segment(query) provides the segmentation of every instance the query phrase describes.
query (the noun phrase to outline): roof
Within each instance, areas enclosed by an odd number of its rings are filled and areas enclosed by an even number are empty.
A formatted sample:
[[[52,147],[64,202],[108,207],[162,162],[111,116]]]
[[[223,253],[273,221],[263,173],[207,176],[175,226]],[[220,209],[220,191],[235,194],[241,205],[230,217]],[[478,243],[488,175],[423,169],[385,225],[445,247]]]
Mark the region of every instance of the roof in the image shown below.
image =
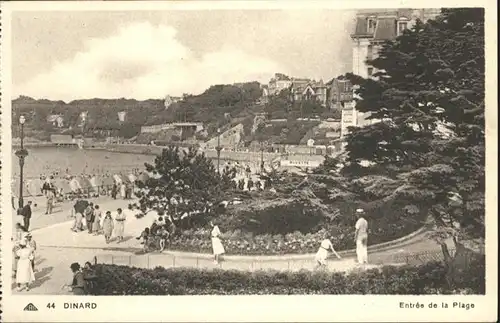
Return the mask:
[[[371,35],[371,34],[367,32],[367,19],[364,17],[358,17],[357,19],[356,17],[356,22],[355,35]]]
[[[54,114],[47,116],[46,120],[48,121],[46,122],[53,122],[57,120],[57,119],[61,117],[62,119],[62,115],[58,114]]]
[[[397,36],[396,31],[396,21],[401,18],[406,18],[411,21],[413,14],[413,8],[408,8],[396,9],[392,9],[358,10],[357,14],[355,30],[352,36],[355,37],[366,37],[373,36],[377,40],[388,40],[393,39]],[[375,33],[368,32],[368,17],[376,18],[377,22]]]
[[[377,22],[377,24],[374,35],[374,39],[377,40],[391,40],[396,38],[397,37],[396,28],[396,21],[398,21],[394,18],[379,18]]]
[[[287,75],[280,73],[275,73],[275,80],[277,81],[290,80],[290,76],[289,78]]]

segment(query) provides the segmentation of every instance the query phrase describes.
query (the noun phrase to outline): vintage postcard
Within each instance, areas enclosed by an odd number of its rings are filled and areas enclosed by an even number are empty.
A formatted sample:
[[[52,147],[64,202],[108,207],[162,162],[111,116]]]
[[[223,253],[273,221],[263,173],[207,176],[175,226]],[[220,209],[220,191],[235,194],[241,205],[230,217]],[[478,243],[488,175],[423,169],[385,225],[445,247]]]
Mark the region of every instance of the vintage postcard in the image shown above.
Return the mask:
[[[241,321],[374,322],[491,322],[497,320],[497,6],[492,0],[457,1],[107,1],[1,2],[1,322],[237,322]]]

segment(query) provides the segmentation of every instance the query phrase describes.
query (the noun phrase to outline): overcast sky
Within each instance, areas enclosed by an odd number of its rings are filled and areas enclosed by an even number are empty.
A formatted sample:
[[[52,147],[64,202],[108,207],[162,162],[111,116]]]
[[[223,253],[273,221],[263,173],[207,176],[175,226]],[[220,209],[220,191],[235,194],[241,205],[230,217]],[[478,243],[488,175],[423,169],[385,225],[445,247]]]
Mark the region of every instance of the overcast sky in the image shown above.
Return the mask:
[[[198,94],[211,85],[256,80],[266,84],[275,71],[298,77],[307,77],[327,80],[351,70],[352,52],[349,36],[354,25],[354,12],[335,10],[273,10],[205,11],[108,12],[13,12],[12,17],[12,61],[13,93],[14,97],[21,94],[39,98],[69,101],[75,99],[96,98],[133,98],[138,99],[161,98],[168,94],[178,96],[187,93]]]

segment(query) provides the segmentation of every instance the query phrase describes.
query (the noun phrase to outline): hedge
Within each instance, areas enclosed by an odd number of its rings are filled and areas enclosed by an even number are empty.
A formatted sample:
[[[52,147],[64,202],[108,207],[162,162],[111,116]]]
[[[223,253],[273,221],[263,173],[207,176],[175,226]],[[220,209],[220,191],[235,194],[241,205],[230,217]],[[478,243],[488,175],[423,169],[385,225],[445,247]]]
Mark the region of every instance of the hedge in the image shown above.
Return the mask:
[[[318,245],[324,238],[326,232],[330,238],[336,250],[341,251],[355,248],[354,235],[355,218],[345,214],[354,214],[354,203],[335,203],[339,208],[332,211],[327,218],[318,211],[304,206],[299,203],[290,203],[282,205],[262,208],[240,209],[236,211],[230,210],[225,214],[218,216],[219,226],[222,232],[223,243],[227,254],[252,255],[271,255],[312,253],[317,251]],[[425,214],[406,215],[401,212],[402,206],[394,206],[366,211],[369,224],[369,244],[372,245],[394,240],[409,234],[421,228],[425,219]],[[172,238],[168,249],[188,252],[211,253],[212,249],[210,237],[211,229],[207,226],[197,229],[183,230],[181,235]]]
[[[484,257],[471,265],[451,287],[445,280],[446,270],[441,262],[431,262],[418,267],[405,266],[401,267],[387,266],[381,268],[354,272],[347,274],[343,273],[320,271],[280,272],[274,271],[261,271],[251,272],[215,269],[169,268],[142,269],[124,266],[96,264],[97,283],[93,294],[101,295],[254,295],[331,294],[401,294],[410,295],[433,294],[485,294],[485,270]]]

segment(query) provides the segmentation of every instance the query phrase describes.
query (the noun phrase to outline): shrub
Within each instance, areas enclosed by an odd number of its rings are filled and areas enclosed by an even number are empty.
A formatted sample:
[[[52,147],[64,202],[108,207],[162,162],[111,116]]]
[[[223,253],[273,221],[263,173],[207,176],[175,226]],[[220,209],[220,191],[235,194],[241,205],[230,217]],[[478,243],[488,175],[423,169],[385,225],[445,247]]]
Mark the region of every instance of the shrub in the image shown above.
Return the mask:
[[[338,202],[328,208],[325,217],[325,211],[313,206],[297,201],[260,201],[249,205],[239,205],[231,207],[226,212],[218,216],[220,228],[223,234],[223,243],[227,254],[259,255],[310,253],[316,252],[320,241],[324,238],[324,234],[328,233],[336,250],[341,251],[355,248],[354,237],[354,217],[341,215],[354,213],[355,204],[351,202]],[[394,204],[367,211],[367,216],[369,223],[369,244],[373,245],[397,239],[418,230],[423,224],[424,214],[417,214],[410,217],[403,213],[399,205]],[[173,239],[169,248],[174,250],[211,253],[210,229],[206,228],[193,232],[192,230],[184,231],[182,235]]]
[[[440,262],[431,262],[418,267],[405,266],[401,267],[386,266],[379,269],[374,269],[346,274],[337,272],[317,272],[304,270],[296,272],[260,271],[250,272],[230,270],[226,271],[218,269],[213,270],[186,268],[163,268],[159,267],[152,270],[113,265],[96,265],[97,281],[97,295],[205,295],[216,294],[227,295],[256,294],[260,295],[271,294],[277,295],[284,294],[410,294],[414,295],[425,294],[451,294],[455,293],[478,294],[485,294],[484,258],[477,261],[463,274],[472,279],[460,281],[458,285],[448,286],[445,278],[446,270]]]

